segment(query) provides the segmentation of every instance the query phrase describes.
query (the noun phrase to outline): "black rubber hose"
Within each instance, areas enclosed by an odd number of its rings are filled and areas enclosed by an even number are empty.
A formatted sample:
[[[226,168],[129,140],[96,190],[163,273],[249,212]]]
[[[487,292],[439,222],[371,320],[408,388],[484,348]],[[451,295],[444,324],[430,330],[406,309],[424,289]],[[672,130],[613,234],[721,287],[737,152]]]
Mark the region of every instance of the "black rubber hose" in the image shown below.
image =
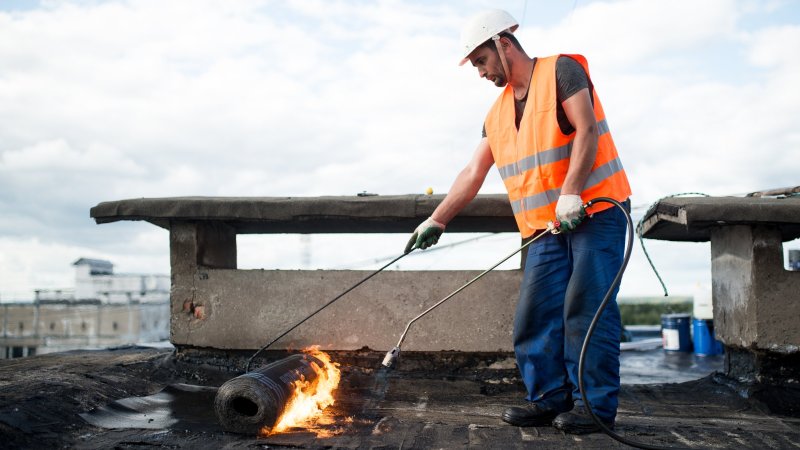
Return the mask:
[[[603,197],[599,197],[591,200],[585,205],[586,209],[596,203],[609,203],[614,205],[624,212],[627,221],[628,233],[628,239],[622,264],[618,272],[600,305],[587,331],[580,353],[578,379],[580,392],[586,409],[589,413],[595,423],[605,434],[622,443],[637,448],[652,450],[668,450],[684,449],[680,447],[661,447],[638,442],[628,439],[619,435],[605,425],[595,414],[588,399],[585,388],[583,379],[583,375],[585,367],[585,359],[589,342],[600,318],[616,287],[618,286],[629,261],[634,239],[634,230],[632,220],[629,213],[620,202],[611,198]]]

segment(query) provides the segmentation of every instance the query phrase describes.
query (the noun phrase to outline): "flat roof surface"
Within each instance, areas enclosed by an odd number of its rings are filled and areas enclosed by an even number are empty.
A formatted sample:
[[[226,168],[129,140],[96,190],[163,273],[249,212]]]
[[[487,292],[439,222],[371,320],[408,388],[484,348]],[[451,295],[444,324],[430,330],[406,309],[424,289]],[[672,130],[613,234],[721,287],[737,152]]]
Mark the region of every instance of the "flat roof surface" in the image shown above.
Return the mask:
[[[336,402],[314,428],[263,437],[223,433],[213,419],[212,406],[176,409],[176,414],[195,414],[196,420],[182,420],[166,429],[102,428],[89,425],[78,415],[121,398],[152,395],[173,383],[216,386],[239,374],[222,370],[229,362],[227,354],[193,361],[167,350],[130,348],[102,351],[80,351],[0,361],[0,430],[7,448],[33,448],[52,447],[120,449],[161,447],[176,448],[481,448],[627,448],[601,433],[574,437],[550,427],[517,428],[503,423],[498,417],[506,406],[522,403],[523,389],[507,359],[487,360],[477,356],[471,367],[444,354],[435,367],[429,366],[430,358],[401,355],[408,363],[389,373],[371,368],[378,367],[382,352],[351,352],[333,357],[342,363],[342,381],[335,395]],[[771,414],[758,402],[739,396],[730,381],[718,375],[684,383],[623,385],[616,430],[626,437],[650,444],[699,448],[795,448],[800,446],[800,419]]]

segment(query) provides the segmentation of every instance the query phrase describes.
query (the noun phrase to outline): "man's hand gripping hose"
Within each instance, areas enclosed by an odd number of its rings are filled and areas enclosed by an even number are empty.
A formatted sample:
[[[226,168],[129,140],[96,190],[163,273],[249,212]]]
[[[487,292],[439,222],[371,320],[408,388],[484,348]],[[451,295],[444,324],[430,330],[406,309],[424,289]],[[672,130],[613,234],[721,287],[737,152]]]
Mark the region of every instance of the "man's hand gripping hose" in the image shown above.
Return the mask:
[[[523,245],[508,255],[491,267],[478,275],[471,280],[412,319],[405,328],[396,346],[386,354],[383,360],[382,365],[388,368],[392,367],[400,353],[401,347],[412,324],[454,296],[491,271],[507,260],[527,247],[532,243],[548,233],[557,234],[561,232],[557,227],[555,222],[549,222],[547,228],[531,239]]]
[[[562,232],[567,232],[574,231],[586,216],[586,209],[588,205],[583,205],[580,195],[561,194],[558,199],[555,212],[556,216],[555,226]]]

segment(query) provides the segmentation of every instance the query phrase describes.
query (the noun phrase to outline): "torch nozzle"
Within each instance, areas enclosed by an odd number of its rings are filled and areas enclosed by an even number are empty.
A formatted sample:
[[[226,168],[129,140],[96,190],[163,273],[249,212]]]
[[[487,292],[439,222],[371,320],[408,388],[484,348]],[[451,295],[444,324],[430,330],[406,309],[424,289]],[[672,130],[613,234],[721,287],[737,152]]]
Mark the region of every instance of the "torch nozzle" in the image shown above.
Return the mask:
[[[400,353],[400,347],[394,347],[393,349],[386,353],[382,363],[383,367],[391,368],[394,364],[396,360]]]

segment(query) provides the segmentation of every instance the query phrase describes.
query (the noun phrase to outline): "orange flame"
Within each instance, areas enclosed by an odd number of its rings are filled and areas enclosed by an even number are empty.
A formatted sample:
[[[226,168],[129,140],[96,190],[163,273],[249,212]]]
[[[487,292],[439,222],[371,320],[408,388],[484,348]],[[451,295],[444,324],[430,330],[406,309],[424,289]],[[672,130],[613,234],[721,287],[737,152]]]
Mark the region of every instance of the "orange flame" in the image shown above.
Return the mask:
[[[281,416],[271,429],[265,427],[262,431],[261,435],[269,435],[282,432],[294,427],[300,427],[309,428],[316,419],[322,414],[323,410],[334,403],[333,391],[337,388],[340,380],[340,371],[337,363],[332,362],[329,355],[319,350],[319,346],[313,346],[302,350],[323,362],[323,368],[312,362],[311,366],[317,375],[313,381],[299,380],[294,383],[294,392],[292,397],[288,402]]]

